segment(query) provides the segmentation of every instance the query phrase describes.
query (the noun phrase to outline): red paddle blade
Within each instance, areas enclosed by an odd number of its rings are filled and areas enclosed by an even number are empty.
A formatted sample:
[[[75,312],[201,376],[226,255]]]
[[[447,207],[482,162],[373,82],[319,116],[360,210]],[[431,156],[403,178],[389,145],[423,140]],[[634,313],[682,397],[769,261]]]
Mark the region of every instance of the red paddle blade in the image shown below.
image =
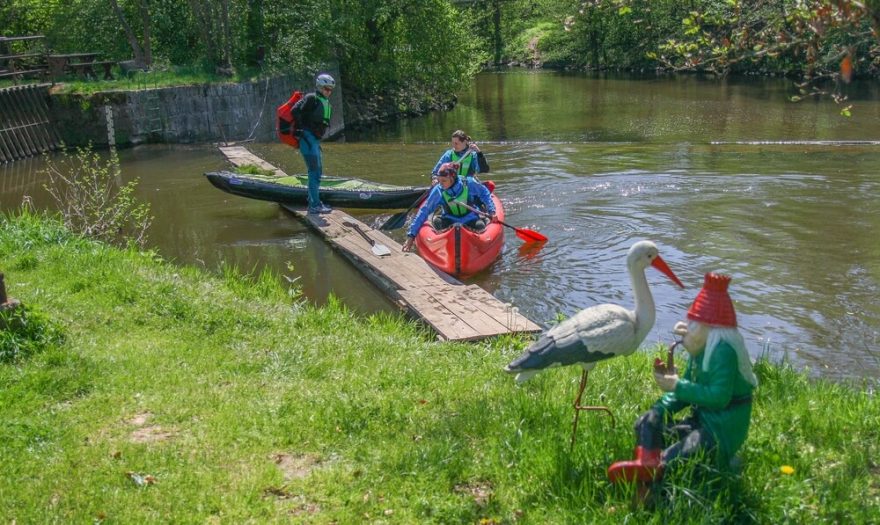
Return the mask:
[[[516,235],[522,240],[526,242],[533,243],[538,242],[543,243],[548,241],[547,237],[535,231],[523,228],[514,228]]]
[[[518,249],[518,253],[520,257],[527,260],[531,260],[537,257],[540,253],[545,243],[526,242],[528,243],[521,243]]]

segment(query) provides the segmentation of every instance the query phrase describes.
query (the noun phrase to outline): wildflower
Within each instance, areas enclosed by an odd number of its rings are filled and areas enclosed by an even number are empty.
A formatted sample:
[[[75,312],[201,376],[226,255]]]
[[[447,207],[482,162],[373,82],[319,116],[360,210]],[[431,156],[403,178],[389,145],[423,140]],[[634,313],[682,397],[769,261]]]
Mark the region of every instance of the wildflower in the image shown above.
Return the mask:
[[[789,475],[794,474],[795,470],[792,466],[788,465],[784,465],[780,467],[780,471],[782,474]]]

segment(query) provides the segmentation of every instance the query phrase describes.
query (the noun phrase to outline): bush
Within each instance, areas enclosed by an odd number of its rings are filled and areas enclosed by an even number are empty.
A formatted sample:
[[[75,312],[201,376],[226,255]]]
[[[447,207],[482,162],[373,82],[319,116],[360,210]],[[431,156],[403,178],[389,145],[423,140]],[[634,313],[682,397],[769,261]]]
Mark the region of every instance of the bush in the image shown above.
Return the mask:
[[[62,330],[53,323],[43,314],[25,305],[9,310],[0,310],[0,363],[6,363],[20,360],[42,351],[51,346],[63,344],[64,338]]]

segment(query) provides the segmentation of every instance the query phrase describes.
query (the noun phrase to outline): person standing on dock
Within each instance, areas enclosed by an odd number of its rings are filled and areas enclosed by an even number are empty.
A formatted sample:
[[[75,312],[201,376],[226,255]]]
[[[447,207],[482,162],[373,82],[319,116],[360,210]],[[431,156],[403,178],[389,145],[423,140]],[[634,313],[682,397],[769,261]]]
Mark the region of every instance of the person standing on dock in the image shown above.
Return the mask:
[[[306,95],[294,105],[292,111],[295,118],[297,128],[296,133],[299,138],[299,148],[307,168],[308,176],[308,214],[330,213],[331,208],[321,202],[319,190],[323,169],[320,142],[329,128],[331,113],[329,98],[335,86],[335,81],[330,74],[321,74],[316,77],[316,90]]]
[[[452,134],[451,143],[452,148],[443,153],[439,160],[432,171],[432,175],[436,177],[440,169],[443,164],[452,162],[461,164],[458,174],[462,178],[466,177],[475,178],[478,173],[488,173],[490,169],[483,153],[471,137],[461,130],[457,130]],[[468,155],[471,150],[474,154]]]

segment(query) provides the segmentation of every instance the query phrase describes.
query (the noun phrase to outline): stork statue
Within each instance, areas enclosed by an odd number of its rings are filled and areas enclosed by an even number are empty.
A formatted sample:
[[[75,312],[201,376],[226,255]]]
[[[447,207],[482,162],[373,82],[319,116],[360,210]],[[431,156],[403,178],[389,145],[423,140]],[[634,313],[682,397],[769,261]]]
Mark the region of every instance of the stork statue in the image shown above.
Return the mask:
[[[578,394],[574,402],[575,412],[571,442],[573,448],[575,440],[579,414],[581,410],[601,410],[609,414],[614,424],[614,417],[608,407],[580,405],[589,372],[597,362],[614,357],[633,353],[648,334],[655,321],[655,306],[645,274],[645,270],[649,265],[661,271],[680,287],[685,287],[660,256],[656,245],[649,241],[639,241],[631,247],[627,256],[627,266],[636,303],[634,312],[615,304],[601,304],[587,308],[548,330],[519,357],[510,363],[504,370],[515,375],[517,383],[522,383],[546,368],[578,364],[583,368]]]

